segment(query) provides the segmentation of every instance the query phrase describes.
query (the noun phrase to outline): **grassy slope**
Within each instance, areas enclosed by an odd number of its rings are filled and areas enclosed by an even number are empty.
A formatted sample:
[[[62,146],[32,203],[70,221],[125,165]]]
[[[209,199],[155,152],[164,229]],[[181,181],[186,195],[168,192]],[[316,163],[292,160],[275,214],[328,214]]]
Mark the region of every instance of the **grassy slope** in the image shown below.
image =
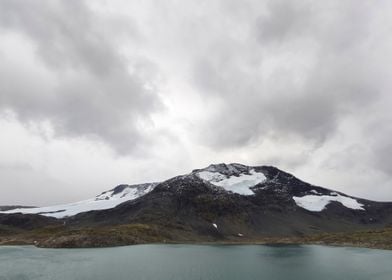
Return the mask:
[[[333,233],[316,235],[303,238],[303,243],[321,244],[334,245],[347,246],[362,247],[371,248],[388,249],[392,250],[392,227],[387,227],[389,228],[363,231],[359,231],[348,233]]]
[[[265,237],[248,239],[244,237],[213,238],[206,236],[200,236],[196,235],[191,231],[184,228],[162,228],[161,226],[142,224],[130,224],[111,227],[90,228],[78,229],[71,229],[60,226],[50,226],[43,228],[32,230],[27,232],[23,231],[0,230],[0,244],[31,244],[43,247],[59,248],[92,247],[103,247],[150,243],[209,243],[232,244],[320,244],[342,246],[349,246],[373,248],[386,249],[392,249],[392,227],[382,229],[350,232],[351,233],[326,233],[301,237],[276,238],[272,237],[264,238]]]

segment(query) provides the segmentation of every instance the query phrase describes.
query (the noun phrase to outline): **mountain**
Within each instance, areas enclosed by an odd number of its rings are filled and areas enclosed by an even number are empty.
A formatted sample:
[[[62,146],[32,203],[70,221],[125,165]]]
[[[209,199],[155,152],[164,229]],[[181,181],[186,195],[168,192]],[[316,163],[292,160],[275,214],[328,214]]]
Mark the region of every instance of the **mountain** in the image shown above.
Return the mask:
[[[252,242],[274,238],[300,238],[319,234],[382,229],[392,225],[392,202],[377,202],[350,196],[346,194],[304,182],[290,174],[271,166],[249,166],[234,163],[230,164],[214,164],[162,182],[137,185],[120,185],[91,199],[71,204],[49,207],[9,210],[0,213],[0,232],[4,232],[3,239],[10,241],[10,233],[14,236],[13,242],[18,242],[15,232],[28,243],[36,240],[41,246],[56,247],[83,247],[119,245],[150,242]],[[24,224],[30,225],[27,229]]]

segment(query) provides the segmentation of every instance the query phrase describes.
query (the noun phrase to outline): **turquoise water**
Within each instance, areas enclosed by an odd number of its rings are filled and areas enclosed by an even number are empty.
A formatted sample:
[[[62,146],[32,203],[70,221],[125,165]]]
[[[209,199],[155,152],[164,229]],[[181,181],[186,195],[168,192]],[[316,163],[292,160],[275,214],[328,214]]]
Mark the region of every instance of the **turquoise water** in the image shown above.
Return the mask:
[[[61,279],[68,280],[77,279],[90,280],[115,280],[119,279],[134,280],[154,279],[161,280],[199,280],[218,279],[227,280],[236,279],[240,280],[255,279],[278,280],[283,279],[316,280],[346,280],[353,279],[392,280],[392,251],[351,248],[343,248],[320,246],[279,246],[243,245],[239,246],[175,245],[138,245],[134,246],[97,249],[42,249],[29,246],[6,246],[0,247],[0,280],[48,279],[53,280]]]

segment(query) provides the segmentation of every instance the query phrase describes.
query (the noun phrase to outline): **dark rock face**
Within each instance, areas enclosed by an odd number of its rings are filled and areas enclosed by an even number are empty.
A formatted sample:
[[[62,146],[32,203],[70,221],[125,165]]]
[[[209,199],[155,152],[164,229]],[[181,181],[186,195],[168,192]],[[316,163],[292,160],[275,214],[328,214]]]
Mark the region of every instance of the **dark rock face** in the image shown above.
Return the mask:
[[[61,224],[62,222],[57,219],[43,216],[39,215],[26,214],[22,214],[16,213],[18,214],[0,214],[0,228],[6,226],[6,227],[21,230],[28,230],[40,228],[45,226],[52,225]]]
[[[123,190],[131,186],[126,184],[122,184],[117,186],[113,189],[113,195],[115,195],[115,194],[123,192]]]
[[[140,192],[146,191],[149,188],[156,186],[159,183],[144,183],[146,184],[141,184],[131,185],[123,184],[119,185],[112,190],[113,191],[112,195],[117,195],[115,194],[121,193],[126,189],[128,188],[133,189],[131,188],[136,189]]]
[[[221,164],[212,164],[209,166],[205,168],[201,169],[196,169],[192,171],[193,174],[202,171],[218,172],[227,176],[238,176],[241,174],[249,174],[249,172],[253,167],[248,166],[236,163],[227,164],[223,163],[219,163]]]
[[[298,237],[314,234],[334,232],[345,232],[357,230],[382,228],[392,224],[392,203],[383,203],[354,198],[363,205],[364,210],[354,210],[334,201],[328,204],[324,210],[319,212],[312,212],[298,206],[293,198],[308,195],[331,196],[344,194],[304,182],[290,174],[270,166],[251,167],[239,164],[215,164],[203,169],[197,169],[186,175],[178,176],[153,186],[151,191],[136,199],[125,202],[112,209],[86,212],[61,220],[51,219],[36,215],[0,215],[0,224],[20,228],[27,229],[50,225],[56,222],[64,223],[67,230],[72,230],[72,237],[52,238],[45,245],[56,247],[55,240],[62,240],[62,244],[72,244],[77,247],[78,241],[96,246],[100,240],[114,240],[112,245],[127,244],[146,242],[176,242],[234,240],[256,240],[267,237]],[[199,177],[198,173],[202,171],[217,172],[226,176],[239,176],[249,174],[251,170],[263,173],[266,179],[251,188],[255,195],[242,195],[230,192]],[[120,185],[105,194],[112,195],[119,193],[132,186],[144,190],[152,185]],[[106,230],[120,227],[123,232],[114,239],[107,238],[112,234]],[[123,230],[128,225],[142,225],[130,232]],[[80,230],[80,235],[73,233]]]
[[[8,205],[6,206],[0,206],[0,211],[7,211],[20,208],[34,208],[34,206],[28,206],[12,205]]]
[[[124,191],[128,189],[131,190],[136,190],[135,195],[140,196],[145,194],[152,190],[159,183],[147,183],[143,184],[134,184],[136,185],[121,184],[110,190],[102,193],[94,198],[97,200],[101,200],[105,199],[107,200],[119,194],[124,193],[123,195],[126,195]]]

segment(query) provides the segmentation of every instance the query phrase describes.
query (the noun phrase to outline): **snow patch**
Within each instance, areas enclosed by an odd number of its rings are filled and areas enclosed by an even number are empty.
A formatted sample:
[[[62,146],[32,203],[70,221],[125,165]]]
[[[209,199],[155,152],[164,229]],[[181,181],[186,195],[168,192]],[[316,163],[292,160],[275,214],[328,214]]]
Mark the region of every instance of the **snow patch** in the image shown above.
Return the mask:
[[[343,197],[335,192],[333,196],[329,195],[308,195],[301,197],[293,197],[295,202],[298,206],[310,211],[319,212],[325,209],[325,208],[330,202],[335,201],[340,203],[344,206],[351,209],[358,210],[366,210],[363,208],[363,204],[358,203],[358,201],[352,198],[344,196]]]
[[[238,176],[227,176],[223,174],[217,172],[203,171],[198,172],[197,175],[202,179],[209,182],[214,185],[222,187],[226,190],[236,193],[244,195],[253,195],[254,193],[250,188],[266,180],[265,174],[257,172],[253,169],[249,171],[249,174],[241,174]]]
[[[154,188],[156,184],[152,184],[142,191],[135,187],[130,187],[126,188],[121,192],[117,193],[113,195],[113,191],[105,192],[99,195],[94,198],[73,203],[53,206],[33,208],[20,208],[7,211],[0,212],[6,214],[18,213],[27,214],[39,214],[45,216],[58,218],[62,218],[66,217],[73,216],[80,213],[85,212],[96,210],[103,210],[113,208],[122,203],[126,201],[133,200],[149,192]]]

